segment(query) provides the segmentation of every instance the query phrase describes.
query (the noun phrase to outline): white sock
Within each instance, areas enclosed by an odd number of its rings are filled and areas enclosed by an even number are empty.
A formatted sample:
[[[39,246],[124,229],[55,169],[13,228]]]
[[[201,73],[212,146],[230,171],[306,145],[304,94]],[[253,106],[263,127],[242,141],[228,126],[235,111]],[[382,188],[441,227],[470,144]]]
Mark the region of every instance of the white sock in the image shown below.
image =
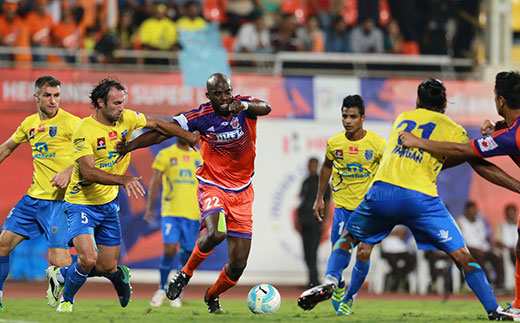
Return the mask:
[[[56,273],[56,277],[58,282],[62,285],[65,283],[65,279],[61,273],[61,271],[59,268]]]

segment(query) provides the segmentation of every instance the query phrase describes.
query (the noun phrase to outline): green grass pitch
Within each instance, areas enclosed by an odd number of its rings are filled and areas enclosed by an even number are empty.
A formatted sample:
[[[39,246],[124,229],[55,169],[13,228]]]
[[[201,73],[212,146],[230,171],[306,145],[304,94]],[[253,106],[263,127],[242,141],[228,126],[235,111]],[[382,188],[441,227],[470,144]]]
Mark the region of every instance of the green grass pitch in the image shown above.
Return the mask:
[[[200,300],[184,300],[182,308],[171,308],[166,300],[160,308],[149,307],[148,300],[136,300],[131,302],[127,308],[122,309],[117,300],[101,300],[77,299],[75,304],[73,313],[59,313],[47,306],[45,300],[25,299],[4,299],[4,310],[0,312],[0,322],[70,322],[74,323],[87,322],[91,323],[114,322],[145,322],[150,323],[169,322],[263,322],[337,322],[341,321],[360,322],[471,322],[488,320],[486,314],[478,301],[421,301],[419,296],[419,300],[405,301],[365,300],[359,299],[354,306],[354,313],[347,317],[337,317],[330,302],[321,303],[311,311],[304,311],[297,307],[296,300],[284,300],[279,311],[272,315],[256,315],[251,313],[247,307],[245,300],[222,300],[221,304],[228,313],[221,315],[208,315],[205,304]]]

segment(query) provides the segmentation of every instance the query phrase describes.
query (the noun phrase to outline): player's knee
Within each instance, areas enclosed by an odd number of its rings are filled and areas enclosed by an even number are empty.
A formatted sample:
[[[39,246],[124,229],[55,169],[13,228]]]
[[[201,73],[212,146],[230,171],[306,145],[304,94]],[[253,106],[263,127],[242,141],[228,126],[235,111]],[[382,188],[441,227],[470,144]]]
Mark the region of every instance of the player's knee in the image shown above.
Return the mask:
[[[214,246],[215,246],[221,243],[227,237],[227,233],[226,232],[214,231],[212,232],[208,232],[207,237],[208,242],[209,242]]]
[[[63,267],[70,266],[72,263],[72,257],[68,253],[64,255],[59,255],[53,254],[55,255],[49,255],[49,263],[52,265],[59,267]]]
[[[357,252],[356,259],[361,261],[364,262],[368,262],[370,259],[371,252],[372,248],[365,245],[363,248],[361,244],[358,248]]]
[[[164,256],[168,257],[169,258],[174,257],[176,254],[177,249],[177,245],[175,244],[165,244],[164,247]]]
[[[247,263],[247,260],[245,259],[232,259],[234,260],[230,260],[228,265],[229,267],[230,272],[234,274],[236,277],[236,275],[240,276],[246,267]]]
[[[91,270],[95,265],[96,267],[97,256],[95,253],[94,254],[80,255],[79,254],[78,261],[78,265],[84,270]],[[98,270],[100,269],[98,268],[97,268]]]

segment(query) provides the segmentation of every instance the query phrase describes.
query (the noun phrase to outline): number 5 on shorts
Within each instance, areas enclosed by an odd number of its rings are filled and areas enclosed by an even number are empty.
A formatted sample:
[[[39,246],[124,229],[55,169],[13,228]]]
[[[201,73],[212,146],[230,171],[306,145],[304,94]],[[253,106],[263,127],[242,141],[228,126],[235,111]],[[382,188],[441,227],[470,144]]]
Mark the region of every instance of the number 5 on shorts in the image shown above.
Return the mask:
[[[88,219],[87,214],[86,214],[82,212],[81,213],[81,223],[86,224],[88,223]]]

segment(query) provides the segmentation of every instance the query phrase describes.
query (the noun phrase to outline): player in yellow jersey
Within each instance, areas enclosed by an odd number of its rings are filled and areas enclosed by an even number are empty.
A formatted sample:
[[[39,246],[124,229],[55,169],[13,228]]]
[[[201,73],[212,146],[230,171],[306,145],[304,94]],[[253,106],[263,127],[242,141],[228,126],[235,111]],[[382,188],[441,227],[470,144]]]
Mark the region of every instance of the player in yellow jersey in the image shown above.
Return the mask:
[[[67,238],[67,222],[63,207],[63,199],[72,169],[72,146],[71,141],[73,129],[80,119],[60,108],[60,81],[52,76],[43,76],[36,79],[34,98],[39,112],[26,118],[20,125],[12,136],[0,146],[0,164],[22,143],[27,142],[31,145],[34,169],[32,183],[27,193],[14,207],[9,214],[2,228],[2,232],[0,236],[0,310],[3,286],[9,271],[9,256],[12,250],[24,239],[33,239],[44,233],[47,239],[49,262],[54,265],[63,266],[69,265],[72,260],[68,251]],[[56,306],[55,302],[48,305]]]
[[[164,252],[161,258],[159,267],[160,277],[159,287],[150,301],[150,305],[156,307],[160,306],[166,297],[165,289],[167,285],[169,273],[173,267],[173,261],[180,243],[180,251],[181,267],[185,265],[190,256],[196,242],[199,236],[200,226],[199,220],[200,216],[197,197],[197,191],[198,181],[195,175],[196,170],[202,163],[202,158],[199,152],[191,150],[187,141],[181,138],[177,138],[177,143],[160,151],[152,164],[153,174],[150,183],[144,220],[150,224],[155,216],[154,206],[157,194],[162,180],[161,217],[161,224],[164,247]],[[171,307],[181,307],[180,297],[170,302]]]
[[[335,210],[331,234],[332,246],[336,243],[343,232],[353,211],[363,199],[371,184],[382,157],[386,141],[374,132],[363,129],[363,123],[365,119],[365,107],[363,99],[358,95],[350,95],[344,98],[341,109],[342,115],[342,122],[345,130],[330,138],[327,143],[325,159],[320,171],[319,186],[314,207],[314,215],[321,223],[324,212],[324,202],[323,197],[329,181],[332,174],[332,192]],[[348,314],[350,314],[353,301],[368,274],[370,263],[370,256],[373,246],[361,242],[358,247],[355,265],[348,290],[345,295],[345,282],[342,276],[338,279],[331,275],[325,274],[325,284],[328,288],[326,294],[332,297],[332,303],[336,311],[344,297],[348,300]],[[299,301],[300,306],[307,303]],[[307,295],[310,291],[306,291],[302,295]],[[313,308],[302,308],[307,310]]]
[[[95,111],[90,117],[82,119],[75,129],[72,136],[74,165],[72,176],[65,195],[65,207],[69,229],[69,239],[77,250],[78,260],[68,267],[57,268],[52,271],[52,276],[49,282],[53,290],[53,295],[57,297],[63,284],[63,292],[57,312],[71,312],[75,295],[89,276],[102,276],[108,278],[113,284],[117,292],[121,306],[125,307],[130,300],[131,290],[129,279],[129,269],[125,266],[117,265],[121,241],[121,230],[118,216],[119,206],[117,198],[120,185],[126,190],[128,195],[136,197],[144,195],[144,190],[140,183],[140,177],[124,175],[130,162],[130,154],[119,160],[114,148],[119,141],[127,141],[135,130],[143,128],[153,129],[170,136],[174,135],[186,138],[192,146],[198,144],[199,134],[186,131],[173,123],[146,117],[140,113],[124,109],[126,94],[124,86],[117,79],[107,78],[95,86],[89,95]]]
[[[483,271],[469,252],[457,225],[437,194],[436,179],[446,159],[443,155],[433,155],[422,150],[405,148],[399,140],[399,132],[405,130],[439,141],[467,142],[468,138],[464,129],[444,115],[446,104],[446,91],[444,86],[439,80],[429,79],[419,84],[416,110],[401,113],[394,123],[382,160],[371,187],[360,204],[351,215],[345,231],[335,245],[329,261],[327,274],[339,280],[343,271],[348,265],[353,247],[361,241],[370,245],[377,244],[389,234],[395,225],[404,224],[410,228],[420,249],[441,249],[447,253],[462,271],[469,286],[478,297],[486,311],[490,320],[513,320],[499,305]],[[487,179],[510,189],[517,189],[519,183],[493,164],[475,158],[469,162],[476,171]],[[308,308],[325,299],[326,284],[303,296],[302,300]],[[344,298],[337,311],[338,315],[346,315],[348,300]]]

